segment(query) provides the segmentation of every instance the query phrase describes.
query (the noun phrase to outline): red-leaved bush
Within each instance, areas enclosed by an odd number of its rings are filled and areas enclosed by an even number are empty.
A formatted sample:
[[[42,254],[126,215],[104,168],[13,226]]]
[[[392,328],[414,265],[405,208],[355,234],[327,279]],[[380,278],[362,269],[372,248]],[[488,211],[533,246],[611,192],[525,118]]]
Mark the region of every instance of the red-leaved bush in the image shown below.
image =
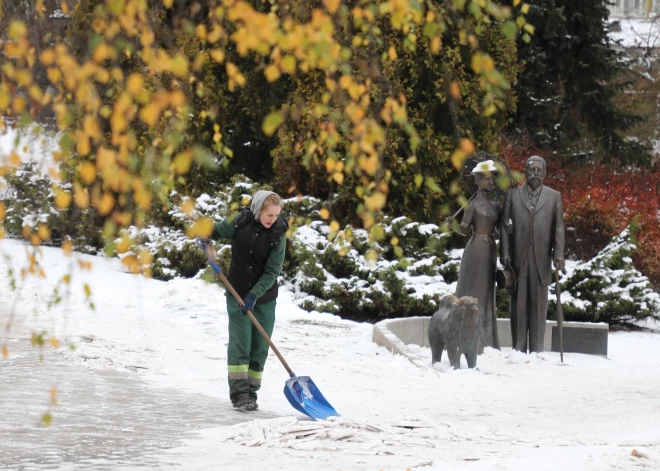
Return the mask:
[[[625,167],[614,164],[582,163],[575,159],[569,159],[537,151],[525,143],[503,141],[500,156],[505,159],[513,170],[523,173],[525,161],[532,155],[541,155],[547,162],[547,174],[544,184],[562,193],[566,227],[566,257],[584,260],[591,258],[630,224],[638,249],[633,258],[636,267],[649,278],[655,287],[660,287],[660,165],[649,168]]]

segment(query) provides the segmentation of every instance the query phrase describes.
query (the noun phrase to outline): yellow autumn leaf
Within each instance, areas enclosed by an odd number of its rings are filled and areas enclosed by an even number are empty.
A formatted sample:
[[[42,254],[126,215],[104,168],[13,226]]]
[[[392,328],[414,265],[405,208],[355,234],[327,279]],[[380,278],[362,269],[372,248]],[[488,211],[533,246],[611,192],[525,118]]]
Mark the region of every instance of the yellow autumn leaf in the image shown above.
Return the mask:
[[[92,115],[86,115],[83,121],[83,129],[86,134],[93,139],[98,139],[101,135],[101,131],[97,119]]]
[[[210,55],[213,60],[218,63],[220,63],[224,62],[225,58],[225,53],[223,50],[219,49],[214,49],[210,51]]]
[[[329,158],[325,160],[326,171],[331,174],[334,170],[336,165],[336,160],[332,158]]]
[[[146,250],[140,250],[138,254],[138,258],[141,265],[148,265],[152,263],[154,258],[153,254],[150,251]]]
[[[286,55],[282,60],[280,66],[282,71],[289,74],[293,74],[295,72],[296,66],[296,61],[294,57],[289,55]]]
[[[124,237],[124,238],[119,239],[121,240],[117,243],[117,247],[116,250],[118,254],[123,254],[125,253],[131,248],[132,242],[130,239]]]
[[[113,195],[109,193],[104,193],[100,200],[96,206],[100,214],[104,216],[108,215],[113,209],[115,204],[115,200]]]
[[[91,148],[89,136],[83,131],[76,131],[76,151],[79,156],[86,156],[90,154]]]
[[[467,155],[471,154],[475,151],[475,147],[471,140],[467,138],[462,138],[460,141],[460,147],[463,152]]]
[[[139,113],[140,119],[148,125],[153,127],[158,121],[160,113],[160,110],[157,104],[151,103],[142,108]]]
[[[71,254],[73,247],[72,241],[66,240],[61,245],[63,251],[66,256],[68,256]]]
[[[127,212],[123,212],[115,211],[112,216],[112,220],[120,226],[123,227],[128,227],[131,223],[132,218],[131,213]]]
[[[195,31],[197,36],[200,40],[205,41],[207,37],[208,32],[206,27],[204,24],[200,24],[196,26]]]
[[[83,181],[88,185],[89,185],[95,181],[97,171],[96,167],[93,163],[89,162],[84,162],[79,168],[79,173]]]
[[[47,48],[49,49],[44,49],[40,54],[40,60],[44,66],[49,66],[54,63],[55,57],[55,53],[53,49]]]
[[[92,268],[92,263],[88,261],[82,260],[78,260],[78,264],[81,270],[85,270],[90,271]],[[87,287],[86,290],[89,290],[89,287]],[[90,293],[91,295],[91,290]]]
[[[374,155],[368,156],[362,155],[358,160],[359,167],[366,172],[371,175],[375,175],[380,167],[380,162],[377,155],[373,154]]]
[[[398,55],[396,50],[394,46],[390,46],[390,47],[388,50],[388,56],[391,61],[394,61],[398,59]]]
[[[53,386],[50,390],[50,396],[51,404],[55,406],[57,406],[57,389]],[[52,338],[51,337],[50,342],[53,347],[54,348],[58,348],[60,342],[56,339]]]
[[[44,97],[44,93],[38,85],[32,84],[29,88],[28,92],[31,99],[35,101],[40,102],[42,101]]]
[[[452,165],[457,169],[461,169],[464,161],[467,156],[461,149],[458,149],[452,154],[451,159]]]
[[[136,256],[132,255],[131,255],[124,257],[122,260],[122,264],[127,268],[130,273],[134,274],[138,274],[140,270],[139,264]]]
[[[182,54],[178,54],[172,58],[170,70],[171,72],[180,77],[186,77],[188,73],[188,60]]]
[[[7,346],[3,345],[2,348],[2,355],[4,359],[8,359],[9,355],[9,352]]]
[[[320,215],[323,220],[327,219],[330,217],[330,213],[328,209],[326,208],[322,208],[320,211]]]
[[[11,102],[11,98],[8,92],[4,91],[0,91],[0,111],[2,111],[6,110],[9,106]]]
[[[329,78],[326,78],[325,82],[326,86],[327,89],[332,92],[333,91],[335,90],[337,83],[337,82]]]
[[[21,160],[19,155],[14,151],[13,150],[10,154],[9,161],[10,166],[16,167],[20,164]]]
[[[47,427],[52,423],[52,415],[49,413],[45,413],[41,418],[42,423]]]
[[[97,63],[101,63],[111,56],[111,48],[108,44],[104,43],[100,43],[95,48],[92,56],[94,61]]]
[[[26,102],[25,98],[21,96],[18,96],[14,98],[12,105],[12,109],[15,114],[20,114],[25,110],[26,106]]]
[[[178,174],[184,174],[188,172],[190,168],[193,158],[192,151],[188,150],[177,154],[173,160],[173,166],[175,170]]]
[[[455,98],[460,98],[461,94],[460,88],[458,83],[459,82],[455,80],[450,83],[450,94]]]
[[[171,93],[170,92],[169,99],[171,106],[176,107],[174,108],[184,105],[186,100],[185,94],[181,91],[180,90],[176,90]]]
[[[47,225],[43,224],[39,224],[37,233],[41,240],[46,241],[50,240],[51,234],[49,229]]]
[[[195,207],[195,200],[191,198],[188,198],[182,203],[181,208],[182,212],[186,214],[190,214],[194,211]]]
[[[436,36],[431,40],[431,46],[430,46],[432,54],[437,54],[440,50],[442,46],[442,42],[440,37]]]
[[[272,112],[266,116],[262,124],[262,129],[264,133],[270,136],[277,130],[283,121],[282,115],[278,112]]]
[[[53,337],[52,336],[49,340],[49,342],[52,348],[57,348],[60,346],[60,342],[57,338]]]
[[[269,82],[272,82],[276,80],[280,77],[280,70],[274,64],[270,64],[265,68],[264,73],[264,74],[266,78]]]
[[[83,188],[79,185],[77,183],[74,187],[74,202],[78,208],[85,210],[89,207],[89,192],[87,188]]]
[[[211,234],[213,230],[213,224],[212,220],[206,217],[202,217],[195,222],[186,232],[188,237],[192,239],[192,238],[198,237],[208,238]]]
[[[323,3],[326,8],[330,14],[334,14],[339,8],[341,1],[342,0],[323,0]]]
[[[214,24],[211,30],[207,35],[206,40],[210,43],[212,44],[217,42],[217,41],[221,39],[223,31],[223,28],[216,24]]]
[[[133,96],[136,96],[142,89],[144,83],[144,79],[141,75],[137,73],[132,73],[128,78],[126,82],[127,91]]]
[[[244,75],[240,72],[238,72],[234,77],[233,79],[237,85],[241,86],[241,87],[245,85],[246,79]]]
[[[134,199],[139,208],[145,210],[149,209],[152,201],[151,195],[143,189],[135,192]]]
[[[367,207],[370,211],[376,211],[381,209],[385,206],[386,202],[386,195],[380,192],[377,192],[365,198],[365,203]]]
[[[338,172],[334,172],[332,175],[333,180],[340,185],[343,184],[344,179],[345,177],[344,173]]]
[[[70,193],[60,189],[56,192],[55,201],[55,205],[60,209],[65,209],[69,207],[71,203],[72,198]]]
[[[330,231],[335,233],[339,232],[340,228],[340,224],[335,220],[333,220],[329,225]]]
[[[6,209],[4,203],[0,202],[0,221],[2,221],[5,219],[6,215]]]
[[[172,7],[173,3],[173,0],[163,0],[163,6],[168,9]]]
[[[51,67],[47,69],[47,76],[50,82],[54,84],[58,83],[61,79],[62,75],[60,70],[56,68]]]
[[[497,108],[495,104],[493,103],[492,103],[486,107],[482,114],[486,117],[490,116],[496,113],[497,112]]]
[[[11,38],[16,40],[24,38],[27,34],[28,30],[26,25],[22,21],[14,20],[10,24],[7,32]]]

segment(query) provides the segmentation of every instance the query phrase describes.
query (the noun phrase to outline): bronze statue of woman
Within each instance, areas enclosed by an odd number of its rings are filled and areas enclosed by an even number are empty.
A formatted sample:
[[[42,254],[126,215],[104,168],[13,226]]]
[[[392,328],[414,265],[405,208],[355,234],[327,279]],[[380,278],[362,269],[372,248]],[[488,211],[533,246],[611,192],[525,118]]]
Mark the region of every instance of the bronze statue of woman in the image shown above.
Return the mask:
[[[467,235],[471,227],[472,235],[465,248],[461,261],[458,281],[455,295],[458,297],[469,296],[477,298],[480,310],[479,323],[479,354],[483,353],[484,346],[500,349],[497,331],[495,304],[495,280],[497,257],[496,239],[499,234],[500,207],[497,201],[489,197],[494,188],[493,177],[497,169],[491,159],[478,164],[471,172],[475,179],[478,189],[474,196],[470,199],[464,209],[462,221],[457,231],[462,235]]]

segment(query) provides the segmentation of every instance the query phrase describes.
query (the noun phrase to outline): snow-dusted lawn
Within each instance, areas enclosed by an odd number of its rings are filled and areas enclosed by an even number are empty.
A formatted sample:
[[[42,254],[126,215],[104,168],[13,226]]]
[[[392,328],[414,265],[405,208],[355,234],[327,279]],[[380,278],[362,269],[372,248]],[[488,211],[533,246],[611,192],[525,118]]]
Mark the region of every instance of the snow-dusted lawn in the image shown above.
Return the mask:
[[[631,18],[611,18],[611,20],[616,20],[620,22],[621,32],[609,32],[610,39],[621,42],[621,46],[629,48],[631,47],[646,48],[656,48],[660,46],[660,21],[656,18],[649,19]]]
[[[660,332],[610,333],[609,358],[566,354],[564,367],[556,354],[524,355],[518,352],[489,350],[478,361],[478,370],[452,371],[444,362],[434,368],[420,369],[401,356],[394,356],[371,342],[371,326],[342,320],[332,315],[304,312],[294,304],[292,292],[284,288],[279,299],[274,341],[297,374],[311,376],[342,417],[329,423],[313,423],[295,414],[281,391],[288,374],[271,353],[259,402],[262,410],[282,417],[190,434],[181,431],[182,443],[162,455],[163,469],[264,470],[399,470],[410,469],[556,470],[660,469]],[[32,277],[18,281],[19,292],[8,289],[8,264],[19,270],[25,263],[25,247],[16,241],[0,240],[0,322],[4,327],[11,312],[16,312],[10,333],[13,338],[44,330],[62,340],[61,355],[82,368],[110,368],[141,376],[155,388],[169,388],[205,394],[227,402],[226,365],[227,317],[222,289],[199,280],[154,281],[123,273],[117,260],[75,255],[67,259],[59,249],[42,248],[46,280]],[[45,308],[54,285],[72,267],[71,295],[51,311]],[[96,310],[89,310],[81,284],[89,282]],[[76,257],[93,262],[92,271],[81,272]],[[418,354],[430,360],[428,349],[416,348]],[[131,469],[130,465],[117,465],[114,469]],[[0,401],[0,418],[4,407],[12,407]]]

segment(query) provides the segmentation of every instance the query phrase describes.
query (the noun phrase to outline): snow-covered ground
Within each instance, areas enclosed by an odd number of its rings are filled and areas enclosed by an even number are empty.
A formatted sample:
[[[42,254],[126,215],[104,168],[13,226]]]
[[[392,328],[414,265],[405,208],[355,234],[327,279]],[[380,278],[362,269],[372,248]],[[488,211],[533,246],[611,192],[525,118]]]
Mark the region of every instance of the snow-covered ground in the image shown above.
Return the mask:
[[[179,445],[161,454],[158,469],[299,470],[402,470],[409,469],[548,470],[660,469],[660,332],[610,333],[608,359],[567,353],[563,367],[556,353],[525,355],[508,349],[487,351],[478,361],[478,370],[451,370],[445,360],[434,368],[419,368],[401,356],[396,356],[371,342],[372,325],[349,322],[332,315],[304,312],[295,305],[292,291],[283,288],[279,297],[274,341],[297,374],[311,376],[342,417],[327,422],[312,422],[294,412],[281,391],[288,374],[271,353],[259,401],[262,412],[278,416],[225,427],[210,428],[191,434],[182,429]],[[174,389],[179,394],[204,395],[227,403],[226,365],[227,317],[223,292],[218,286],[193,279],[161,282],[123,273],[119,260],[73,254],[69,258],[59,249],[41,248],[41,263],[47,278],[20,277],[21,267],[26,267],[26,247],[18,241],[0,240],[0,325],[11,323],[10,331],[0,331],[0,348],[4,338],[28,338],[34,332],[47,331],[46,339],[54,336],[63,343],[56,349],[64,362],[93,370],[110,369],[142,378],[154,389]],[[71,270],[71,284],[60,283],[59,295],[71,290],[56,307],[47,309],[55,284]],[[122,462],[101,469],[134,469],[131,463]],[[11,267],[18,276],[15,292],[9,288]],[[430,351],[420,347],[414,351],[430,362]],[[13,405],[0,401],[0,415]],[[88,300],[82,284],[88,283],[92,295]],[[54,431],[58,420],[57,408],[53,409]],[[90,271],[81,262],[92,262]]]
[[[660,18],[654,17],[650,19],[632,18],[611,18],[611,21],[619,21],[621,31],[613,31],[609,33],[610,38],[616,41],[620,41],[621,47],[654,48],[660,47]]]

